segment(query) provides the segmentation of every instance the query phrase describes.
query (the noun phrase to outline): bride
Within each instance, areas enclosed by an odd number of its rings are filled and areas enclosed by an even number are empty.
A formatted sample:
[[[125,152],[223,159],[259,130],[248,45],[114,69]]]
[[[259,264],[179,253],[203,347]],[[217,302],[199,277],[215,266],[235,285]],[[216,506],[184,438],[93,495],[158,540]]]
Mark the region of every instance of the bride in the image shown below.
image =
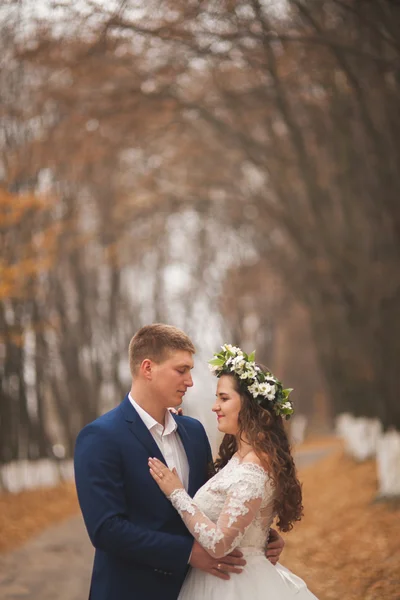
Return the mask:
[[[179,595],[179,600],[270,600],[290,600],[294,594],[297,600],[317,600],[309,590],[304,581],[278,563],[275,567],[265,557],[264,550],[273,520],[277,517],[277,525],[281,531],[289,531],[302,515],[302,495],[283,422],[294,411],[288,399],[291,389],[284,390],[281,383],[263,366],[254,362],[254,353],[249,356],[236,347],[226,344],[210,363],[211,369],[218,377],[216,402],[213,408],[218,420],[218,429],[225,434],[215,464],[216,473],[196,494],[193,499],[187,494],[175,470],[171,471],[158,459],[148,459],[151,475],[179,513],[189,531],[212,557],[221,558],[239,547],[247,561],[242,574],[232,576],[229,581],[218,579],[198,569],[190,569]]]

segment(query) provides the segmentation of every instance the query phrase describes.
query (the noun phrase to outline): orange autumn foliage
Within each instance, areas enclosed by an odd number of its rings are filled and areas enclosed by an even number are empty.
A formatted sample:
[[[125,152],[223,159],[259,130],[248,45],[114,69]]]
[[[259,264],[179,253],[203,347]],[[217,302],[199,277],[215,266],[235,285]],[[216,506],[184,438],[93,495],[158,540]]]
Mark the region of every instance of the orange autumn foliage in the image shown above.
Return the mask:
[[[55,258],[57,238],[61,229],[61,224],[57,222],[52,222],[49,216],[51,205],[49,199],[32,194],[14,195],[0,187],[0,301],[13,298],[24,299],[32,295],[37,279],[41,274],[50,270]]]

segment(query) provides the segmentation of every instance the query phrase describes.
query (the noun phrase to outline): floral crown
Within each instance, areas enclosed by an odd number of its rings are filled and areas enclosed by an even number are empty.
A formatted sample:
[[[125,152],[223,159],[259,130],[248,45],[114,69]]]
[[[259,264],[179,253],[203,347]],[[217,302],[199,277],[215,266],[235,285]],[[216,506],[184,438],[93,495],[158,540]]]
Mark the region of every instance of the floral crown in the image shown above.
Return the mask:
[[[287,420],[294,411],[292,404],[288,399],[292,389],[284,389],[281,383],[273,374],[268,371],[263,371],[255,362],[255,351],[249,355],[245,353],[239,348],[228,344],[224,344],[221,351],[214,354],[214,358],[209,361],[209,367],[212,373],[219,377],[224,374],[234,374],[239,378],[242,385],[246,390],[256,401],[260,406],[265,398],[269,401],[276,415],[280,415]]]

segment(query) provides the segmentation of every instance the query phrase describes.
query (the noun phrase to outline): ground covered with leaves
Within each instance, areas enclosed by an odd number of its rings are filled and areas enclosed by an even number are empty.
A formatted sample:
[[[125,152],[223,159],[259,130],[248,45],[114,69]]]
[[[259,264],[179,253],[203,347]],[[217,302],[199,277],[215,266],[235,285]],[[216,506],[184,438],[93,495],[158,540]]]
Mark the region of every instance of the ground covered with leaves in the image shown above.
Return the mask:
[[[0,495],[0,553],[10,551],[24,543],[30,538],[53,524],[57,523],[77,513],[79,509],[74,484],[70,482],[65,482],[56,487],[25,491],[15,494],[6,493]]]
[[[400,504],[375,503],[377,486],[375,461],[358,464],[346,457],[341,449],[336,449],[333,454],[315,464],[302,470],[300,476],[303,486],[305,513],[303,520],[294,527],[293,531],[285,535],[286,546],[282,563],[307,581],[309,587],[320,600],[400,600]]]
[[[346,457],[336,444],[328,457],[302,470],[300,476],[303,483],[305,515],[289,534],[285,534],[286,546],[282,563],[306,580],[310,588],[320,600],[400,600],[400,505],[374,502],[377,488],[375,462],[371,461],[358,465]],[[64,483],[56,488],[22,492],[18,494],[0,494],[0,552],[10,551],[47,527],[77,513],[79,509],[73,483]],[[310,445],[317,448],[320,444]]]

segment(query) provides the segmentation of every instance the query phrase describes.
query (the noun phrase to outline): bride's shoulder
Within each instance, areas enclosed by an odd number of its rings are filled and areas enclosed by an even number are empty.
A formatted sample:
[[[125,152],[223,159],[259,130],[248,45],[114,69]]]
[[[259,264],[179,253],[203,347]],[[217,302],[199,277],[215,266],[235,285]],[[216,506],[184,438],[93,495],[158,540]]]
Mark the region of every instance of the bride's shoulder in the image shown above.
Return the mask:
[[[243,458],[242,463],[244,465],[255,465],[259,467],[264,470],[268,474],[269,472],[269,460],[267,455],[263,455],[262,458],[253,451],[251,451]]]
[[[250,463],[255,464],[262,466],[263,464],[261,460],[257,454],[253,451],[250,451],[250,452],[246,454],[242,460],[242,464],[246,464]]]

